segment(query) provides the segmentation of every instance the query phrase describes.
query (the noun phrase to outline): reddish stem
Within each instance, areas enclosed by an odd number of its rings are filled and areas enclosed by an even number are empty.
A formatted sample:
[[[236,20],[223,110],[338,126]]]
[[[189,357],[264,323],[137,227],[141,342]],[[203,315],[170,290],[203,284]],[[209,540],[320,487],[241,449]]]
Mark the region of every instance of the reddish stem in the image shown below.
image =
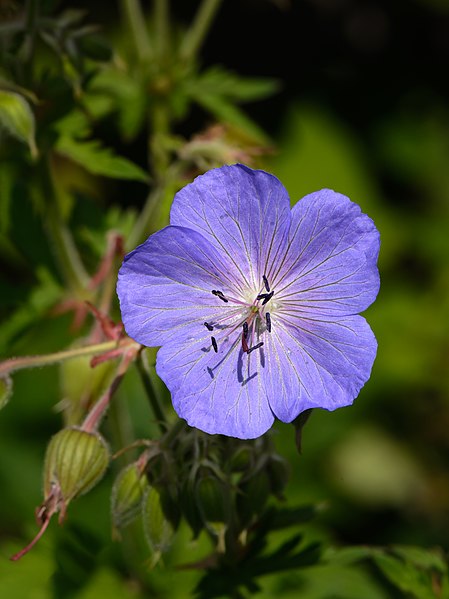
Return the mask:
[[[34,538],[27,546],[17,553],[10,557],[10,561],[16,561],[20,560],[23,556],[29,552],[40,539],[42,537],[46,530],[50,521],[50,517],[49,517],[43,521],[40,529]]]
[[[118,387],[130,364],[134,359],[136,355],[136,349],[133,348],[125,352],[121,361],[118,367],[116,375],[108,389],[93,407],[86,417],[81,427],[83,431],[90,432],[95,431],[98,427],[104,414],[108,407],[111,399]]]

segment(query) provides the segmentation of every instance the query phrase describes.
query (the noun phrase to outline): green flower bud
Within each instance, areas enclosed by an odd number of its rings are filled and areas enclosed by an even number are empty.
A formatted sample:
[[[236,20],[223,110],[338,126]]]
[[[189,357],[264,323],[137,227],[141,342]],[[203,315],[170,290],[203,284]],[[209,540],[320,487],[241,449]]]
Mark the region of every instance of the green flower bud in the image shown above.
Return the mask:
[[[139,463],[135,462],[124,468],[118,475],[114,483],[112,491],[111,504],[113,526],[117,528],[122,528],[129,524],[140,513],[145,492],[148,486],[148,480]]]
[[[143,520],[145,536],[150,547],[156,555],[156,559],[169,548],[174,532],[172,524],[166,517],[163,506],[163,500],[160,492],[154,487],[148,486],[146,490],[142,505]]]
[[[289,480],[289,468],[287,462],[279,456],[275,455],[270,458],[267,468],[268,474],[270,480],[271,492],[277,497],[281,499],[283,498],[283,492]]]
[[[203,527],[203,521],[198,508],[197,500],[195,490],[195,486],[190,479],[184,485],[181,491],[181,506],[182,512],[193,533],[193,538],[196,539],[200,533]]]
[[[88,356],[80,356],[60,363],[60,384],[63,400],[61,404],[63,408],[64,421],[67,426],[77,425],[85,416],[88,409],[100,396],[108,386],[114,373],[115,364],[110,362],[106,362],[99,364],[93,368],[90,363],[92,358]]]
[[[196,488],[196,497],[200,513],[206,526],[213,532],[219,535],[226,526],[229,521],[230,515],[230,496],[229,489],[216,477],[208,474],[202,477],[197,481]]]
[[[12,393],[12,379],[7,375],[0,377],[0,409],[6,406],[9,400]]]
[[[63,429],[53,436],[47,448],[44,469],[44,488],[45,498],[57,497],[61,512],[60,520],[64,518],[66,508],[72,499],[89,491],[103,476],[108,466],[110,457],[108,448],[102,437],[97,432],[88,432],[76,427]]]
[[[250,524],[253,517],[261,513],[270,495],[270,480],[266,470],[260,469],[255,475],[245,481],[241,486],[241,492],[237,498],[237,510],[240,520],[241,525],[244,529]]]
[[[252,459],[252,452],[249,446],[241,446],[232,454],[230,461],[230,468],[232,472],[243,472],[248,469],[251,465]]]

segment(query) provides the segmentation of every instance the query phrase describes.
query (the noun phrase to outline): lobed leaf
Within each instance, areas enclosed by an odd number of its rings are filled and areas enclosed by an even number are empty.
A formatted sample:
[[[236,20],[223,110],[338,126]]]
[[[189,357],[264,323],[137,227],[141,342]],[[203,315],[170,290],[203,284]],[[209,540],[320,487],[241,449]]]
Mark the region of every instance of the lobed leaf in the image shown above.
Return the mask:
[[[80,165],[92,174],[113,178],[140,181],[145,183],[149,183],[149,175],[142,168],[125,158],[114,154],[112,150],[104,147],[96,140],[80,141],[67,136],[62,136],[56,144],[55,148],[57,152],[67,157]]]

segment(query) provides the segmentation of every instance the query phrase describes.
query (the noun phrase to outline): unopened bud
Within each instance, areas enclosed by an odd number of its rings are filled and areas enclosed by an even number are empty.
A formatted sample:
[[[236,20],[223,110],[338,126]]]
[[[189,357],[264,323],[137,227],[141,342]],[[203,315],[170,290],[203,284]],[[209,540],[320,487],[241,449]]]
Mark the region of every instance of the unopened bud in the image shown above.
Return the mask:
[[[237,498],[237,511],[239,515],[242,527],[247,527],[254,516],[261,513],[267,501],[270,494],[270,481],[267,473],[261,468],[257,473],[246,481],[241,487],[241,493]]]
[[[81,356],[64,361],[60,364],[60,383],[63,400],[61,404],[63,411],[64,421],[67,426],[77,425],[84,418],[89,407],[92,406],[108,386],[114,373],[114,364],[110,362],[99,364],[93,368],[91,365],[91,357],[85,356]]]
[[[271,491],[275,496],[281,499],[283,496],[283,492],[289,480],[289,468],[287,462],[279,456],[275,455],[270,458],[267,466],[267,470],[270,481]]]
[[[196,493],[197,501],[200,513],[207,527],[214,533],[219,534],[226,526],[229,520],[230,514],[230,497],[228,488],[217,477],[210,475],[206,475],[198,480],[196,487]]]
[[[142,505],[143,511],[143,520],[145,536],[153,552],[158,556],[168,549],[174,533],[172,524],[167,518],[164,511],[161,493],[154,487],[148,486],[146,490]]]
[[[135,462],[124,468],[118,475],[113,485],[111,501],[112,518],[114,527],[118,528],[122,528],[129,524],[140,512],[145,491],[148,486],[148,480],[139,463]]]
[[[203,521],[198,508],[194,484],[189,480],[184,485],[181,491],[181,506],[182,512],[193,533],[193,538],[196,539],[203,528]]]
[[[79,428],[72,427],[63,429],[53,436],[47,448],[44,470],[44,491],[46,499],[57,494],[61,510],[61,519],[63,519],[67,506],[72,499],[87,492],[102,478],[109,464],[109,450],[103,438],[97,433],[85,431]]]
[[[232,472],[242,472],[248,469],[251,465],[252,458],[252,454],[251,449],[247,446],[240,446],[234,453],[231,457],[230,462],[230,468]]]

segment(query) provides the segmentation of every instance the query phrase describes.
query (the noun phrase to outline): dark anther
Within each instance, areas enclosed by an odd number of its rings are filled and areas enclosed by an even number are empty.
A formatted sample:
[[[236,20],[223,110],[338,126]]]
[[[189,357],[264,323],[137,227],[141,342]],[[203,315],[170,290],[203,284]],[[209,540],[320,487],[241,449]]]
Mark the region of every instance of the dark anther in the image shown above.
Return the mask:
[[[262,305],[264,305],[273,297],[274,293],[274,291],[269,292],[271,293],[261,294],[256,297],[257,300],[263,300]]]
[[[262,276],[265,288],[267,292],[270,292],[270,287],[266,275],[264,275]]]
[[[243,324],[243,334],[245,339],[249,338],[248,337],[248,324],[249,323],[245,322]]]
[[[266,323],[266,327],[269,333],[270,331],[271,333],[271,318],[270,313],[267,312],[265,315]]]
[[[263,346],[264,344],[263,342],[259,342],[259,343],[252,347],[248,349],[247,349],[246,353],[249,354],[253,351]]]
[[[204,326],[206,327],[208,331],[213,331],[214,327],[210,324],[208,322],[204,322]]]
[[[218,290],[212,290],[212,294],[218,297],[223,301],[226,303],[228,303],[228,299],[224,296],[223,292]]]
[[[218,352],[218,347],[217,342],[215,338],[215,337],[212,336],[211,339],[213,348],[216,353]]]

